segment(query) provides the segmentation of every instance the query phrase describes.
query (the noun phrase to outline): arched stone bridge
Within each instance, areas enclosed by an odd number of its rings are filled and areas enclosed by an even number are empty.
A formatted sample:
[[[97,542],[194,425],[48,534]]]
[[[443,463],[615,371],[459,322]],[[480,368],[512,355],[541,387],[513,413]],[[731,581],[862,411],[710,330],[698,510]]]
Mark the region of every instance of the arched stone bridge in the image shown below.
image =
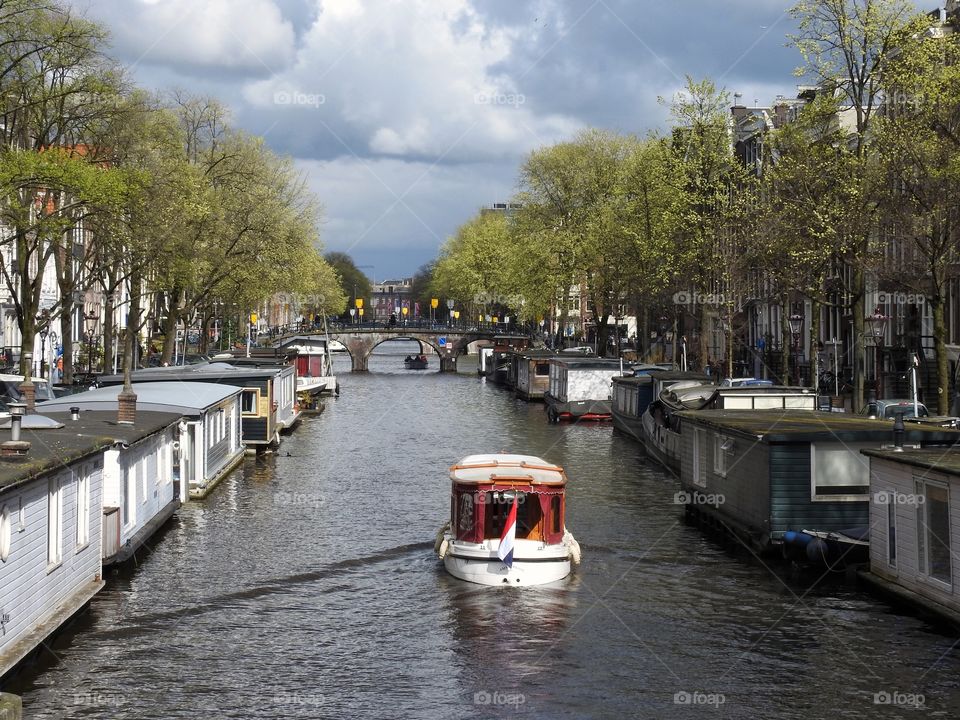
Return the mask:
[[[353,372],[367,372],[369,356],[375,347],[386,341],[400,339],[416,340],[433,348],[440,358],[440,372],[456,372],[457,357],[466,353],[469,344],[478,340],[503,341],[530,339],[522,333],[508,333],[478,328],[422,328],[379,326],[368,327],[358,326],[332,329],[328,333],[307,331],[281,335],[273,340],[273,347],[280,347],[300,339],[325,339],[336,340],[343,344],[351,358]]]

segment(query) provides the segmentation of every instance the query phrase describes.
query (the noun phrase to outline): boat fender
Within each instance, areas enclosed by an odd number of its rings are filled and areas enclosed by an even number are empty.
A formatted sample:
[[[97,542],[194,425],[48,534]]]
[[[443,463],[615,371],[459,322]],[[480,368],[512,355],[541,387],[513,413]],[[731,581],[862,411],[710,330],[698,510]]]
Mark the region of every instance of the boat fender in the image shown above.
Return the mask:
[[[437,554],[440,554],[441,549],[446,543],[445,534],[450,528],[450,522],[448,521],[437,532],[435,540],[434,549]],[[441,560],[444,556],[440,555]],[[445,555],[445,547],[444,549],[444,553]]]
[[[441,543],[437,552],[439,559],[443,560],[448,550],[449,544],[448,539],[444,538]]]
[[[563,542],[568,548],[570,561],[575,565],[580,565],[582,554],[579,544],[574,537],[569,531],[564,531]]]

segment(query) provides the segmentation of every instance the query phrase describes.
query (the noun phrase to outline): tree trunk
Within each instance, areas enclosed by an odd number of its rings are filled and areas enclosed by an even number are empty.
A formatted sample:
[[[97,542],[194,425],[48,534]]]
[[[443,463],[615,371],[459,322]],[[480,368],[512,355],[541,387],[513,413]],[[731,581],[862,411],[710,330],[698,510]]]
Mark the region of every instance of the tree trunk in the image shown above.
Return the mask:
[[[74,376],[73,353],[74,304],[72,294],[64,299],[60,317],[60,329],[62,349],[63,373],[61,383],[68,385],[73,383]]]
[[[112,287],[104,287],[103,340],[104,372],[107,372],[107,367],[110,367],[110,372],[113,373],[114,343],[114,325],[113,321],[114,313],[114,295]]]
[[[607,352],[609,333],[609,328],[608,324],[609,314],[605,313],[597,319],[596,331],[597,349],[597,353],[599,357],[607,357]]]
[[[817,394],[821,394],[819,386],[819,376],[822,371],[819,365],[820,332],[821,318],[821,303],[815,299],[811,299],[811,318],[809,334],[810,351],[811,385]]]
[[[711,319],[709,315],[705,310],[703,305],[698,304],[697,308],[699,312],[699,333],[698,354],[699,368],[704,371],[710,362],[709,349],[709,342],[711,329],[710,324]]]
[[[853,283],[854,301],[852,306],[853,322],[853,336],[851,340],[854,374],[854,386],[852,404],[852,412],[859,412],[864,405],[865,344],[865,274],[862,268],[854,266]]]
[[[946,349],[946,337],[945,310],[941,294],[934,299],[930,301],[932,308],[934,340],[937,368],[937,415],[944,416],[949,414],[949,389],[950,383],[948,359]],[[928,403],[930,398],[924,398]]]
[[[175,348],[177,327],[182,313],[182,298],[183,292],[178,289],[170,293],[170,303],[167,314],[163,321],[162,326],[164,334],[164,341],[161,354],[161,364],[171,364]]]
[[[780,382],[784,385],[791,385],[791,366],[790,357],[793,350],[793,340],[788,321],[790,304],[788,295],[784,295],[781,299],[780,304],[781,308],[780,319],[782,370]]]

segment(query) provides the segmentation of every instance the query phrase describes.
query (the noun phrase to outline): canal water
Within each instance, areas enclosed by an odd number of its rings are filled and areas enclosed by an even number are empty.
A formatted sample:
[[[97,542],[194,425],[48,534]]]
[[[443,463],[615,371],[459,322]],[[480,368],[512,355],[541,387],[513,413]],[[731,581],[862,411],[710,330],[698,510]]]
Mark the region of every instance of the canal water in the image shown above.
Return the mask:
[[[349,375],[347,359],[339,359],[342,395],[285,440],[278,455],[251,458],[205,501],[187,504],[137,567],[113,575],[84,618],[53,648],[56,654],[21,683],[26,718],[580,718],[792,718],[957,717],[960,710],[960,653],[957,638],[840,581],[821,582],[764,563],[683,523],[674,499],[674,479],[648,463],[638,445],[604,425],[549,426],[541,405],[523,403],[462,367],[459,375],[424,372],[404,371],[401,360],[417,346],[392,343],[379,347],[367,375]],[[435,533],[449,511],[447,467],[465,454],[502,450],[537,454],[569,470],[568,525],[583,547],[583,566],[556,588],[492,588],[470,585],[447,576],[431,550]]]

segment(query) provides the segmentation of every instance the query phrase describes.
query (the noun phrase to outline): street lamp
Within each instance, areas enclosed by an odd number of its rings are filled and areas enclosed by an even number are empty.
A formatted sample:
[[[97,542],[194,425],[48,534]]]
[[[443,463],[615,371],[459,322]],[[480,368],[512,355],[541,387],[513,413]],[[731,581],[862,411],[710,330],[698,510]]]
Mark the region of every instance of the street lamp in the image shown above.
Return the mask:
[[[799,362],[800,352],[800,343],[803,332],[804,320],[804,316],[799,314],[794,314],[788,317],[788,322],[792,339],[792,343],[794,359],[794,374],[796,385],[800,384]]]
[[[870,387],[871,401],[876,399],[876,395],[879,390],[879,350],[884,338],[886,326],[890,318],[883,314],[879,306],[877,306],[873,314],[865,317],[864,322],[866,330],[865,337],[869,337],[873,339],[874,351],[873,378],[870,382]]]
[[[41,353],[40,374],[41,378],[46,377],[45,373],[46,357],[46,341],[49,334],[49,325],[44,325],[39,333],[41,340]]]
[[[86,338],[87,340],[88,367],[88,376],[92,374],[92,363],[93,345],[94,333],[99,316],[96,312],[91,310],[83,315],[84,320],[86,324],[87,330]]]
[[[448,298],[446,302],[448,309],[448,327],[452,325],[453,307],[454,309],[455,301]]]

